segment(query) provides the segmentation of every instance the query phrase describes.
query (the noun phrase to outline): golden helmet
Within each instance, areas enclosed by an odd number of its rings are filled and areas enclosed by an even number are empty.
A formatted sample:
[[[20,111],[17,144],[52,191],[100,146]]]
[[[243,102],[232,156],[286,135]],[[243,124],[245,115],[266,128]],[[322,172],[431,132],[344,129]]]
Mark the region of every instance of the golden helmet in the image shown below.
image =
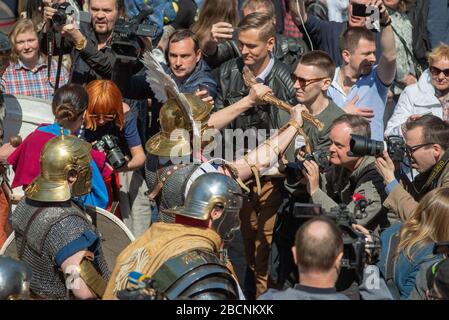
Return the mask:
[[[191,123],[184,117],[182,111],[174,98],[170,98],[163,106],[160,111],[159,118],[161,131],[149,139],[145,145],[147,152],[159,156],[184,156],[188,155],[192,152],[191,148],[190,137],[188,133],[192,131]],[[207,122],[209,119],[213,106],[203,101],[194,94],[184,94],[189,104],[192,108],[193,117],[195,121],[201,122],[201,131],[207,128]],[[171,154],[176,147],[177,153]],[[181,129],[180,131],[175,129]]]
[[[41,174],[28,187],[25,192],[26,197],[33,200],[45,202],[61,202],[69,200],[73,196],[80,196],[91,192],[91,182],[92,174],[90,162],[92,158],[90,154],[91,148],[90,144],[74,136],[62,136],[53,138],[46,143],[40,157],[40,164]],[[75,174],[77,178],[71,187],[68,181],[69,175]]]

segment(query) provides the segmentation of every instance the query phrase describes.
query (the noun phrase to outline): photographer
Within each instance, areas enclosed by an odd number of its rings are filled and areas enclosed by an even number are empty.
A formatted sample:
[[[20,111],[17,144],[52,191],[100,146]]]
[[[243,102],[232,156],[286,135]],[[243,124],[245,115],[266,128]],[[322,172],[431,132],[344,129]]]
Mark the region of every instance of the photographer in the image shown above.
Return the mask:
[[[59,35],[56,37],[54,55],[72,53],[73,63],[71,81],[73,83],[86,84],[95,79],[111,79],[115,59],[111,50],[110,44],[114,27],[118,19],[123,13],[124,7],[123,0],[89,0],[89,11],[92,20],[90,24],[84,23],[80,23],[80,29],[76,29],[73,23],[63,25],[61,31],[61,35],[66,38],[62,47],[58,48],[60,43],[59,39]],[[48,52],[48,30],[50,22],[58,10],[51,6],[55,2],[51,0],[43,0],[44,10],[44,17],[46,21],[47,32],[43,33],[41,39],[41,47],[46,55]],[[63,0],[59,0],[59,3],[63,3]]]
[[[309,220],[298,229],[295,239],[295,245],[292,249],[294,260],[298,267],[299,277],[299,283],[293,287],[284,291],[280,291],[273,289],[269,289],[266,293],[259,297],[259,300],[349,300],[350,298],[340,293],[337,293],[335,286],[342,267],[343,249],[344,245],[342,232],[333,221],[326,217],[318,217]],[[366,300],[371,300],[392,299],[387,287],[383,279],[379,278],[378,286],[373,288],[370,286],[372,277],[378,275],[377,267],[373,266],[364,269],[364,279],[359,287],[362,298]]]
[[[319,204],[327,211],[341,203],[346,204],[350,212],[355,212],[359,206],[356,194],[363,196],[368,202],[365,209],[365,216],[360,219],[356,218],[357,222],[370,230],[374,230],[378,227],[384,228],[389,226],[386,211],[382,208],[382,203],[386,196],[381,176],[376,171],[374,165],[375,158],[371,156],[357,157],[349,156],[351,134],[355,134],[370,138],[370,126],[368,121],[361,117],[356,115],[345,114],[333,121],[329,137],[331,141],[330,151],[330,168],[320,176],[319,166],[313,161],[304,161],[304,167],[302,171],[307,183],[307,190],[314,204]]]
[[[376,159],[376,169],[383,178],[386,186],[385,189],[388,195],[384,203],[384,206],[394,212],[404,221],[408,220],[411,215],[418,206],[418,201],[429,191],[436,188],[449,186],[449,167],[447,164],[449,161],[449,143],[448,139],[449,135],[449,124],[438,117],[433,115],[425,115],[414,120],[406,121],[404,128],[404,137],[406,145],[406,150],[411,160],[411,167],[419,172],[415,179],[411,183],[404,174],[400,174],[401,185],[395,176],[395,165],[387,153]]]
[[[134,225],[146,224],[146,217],[141,217],[140,212],[133,207],[139,187],[143,184],[143,174],[138,169],[142,167],[145,161],[145,156],[139,135],[137,131],[136,118],[127,105],[122,102],[122,97],[119,89],[111,80],[94,80],[87,85],[86,90],[89,96],[89,103],[86,114],[85,121],[85,130],[83,134],[86,141],[93,143],[97,147],[99,142],[104,144],[104,149],[110,164],[114,167],[114,172],[118,174],[120,182],[120,190],[116,190],[112,184],[114,197],[114,202],[118,200],[120,207],[120,215],[127,226],[134,234],[135,230]],[[111,183],[115,181],[115,176],[113,176]],[[119,191],[118,197],[115,197],[117,191]],[[146,215],[151,214],[147,211]]]

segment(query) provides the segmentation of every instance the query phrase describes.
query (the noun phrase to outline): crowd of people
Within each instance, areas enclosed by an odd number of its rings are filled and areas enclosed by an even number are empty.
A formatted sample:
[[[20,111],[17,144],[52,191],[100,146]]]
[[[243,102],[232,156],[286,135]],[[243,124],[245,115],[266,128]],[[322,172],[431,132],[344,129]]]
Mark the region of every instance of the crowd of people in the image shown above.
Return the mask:
[[[449,3],[445,1],[381,0],[157,0],[147,1],[109,0],[69,1],[70,6],[84,14],[74,15],[58,0],[32,0],[7,34],[0,33],[0,126],[2,136],[7,105],[3,96],[27,96],[46,101],[54,116],[54,123],[42,123],[18,145],[4,140],[1,146],[0,246],[14,230],[15,257],[0,257],[0,278],[12,280],[0,289],[0,298],[45,299],[257,299],[338,300],[449,299]],[[136,239],[115,257],[115,266],[107,264],[108,248],[102,248],[102,237],[85,211],[89,206],[105,209],[123,222]],[[11,206],[11,188],[23,187],[24,196]],[[154,10],[140,20],[133,18],[146,9],[147,4]],[[8,182],[6,170],[14,170],[14,179]],[[17,283],[29,283],[29,290]]]

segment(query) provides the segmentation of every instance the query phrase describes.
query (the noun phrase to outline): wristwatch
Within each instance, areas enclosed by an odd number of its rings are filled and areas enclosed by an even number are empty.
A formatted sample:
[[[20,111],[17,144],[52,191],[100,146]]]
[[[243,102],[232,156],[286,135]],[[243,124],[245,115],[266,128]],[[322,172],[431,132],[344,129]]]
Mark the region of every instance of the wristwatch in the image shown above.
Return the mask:
[[[85,37],[82,37],[81,40],[76,43],[75,44],[75,49],[78,50],[83,50],[85,47],[87,43],[87,41]]]

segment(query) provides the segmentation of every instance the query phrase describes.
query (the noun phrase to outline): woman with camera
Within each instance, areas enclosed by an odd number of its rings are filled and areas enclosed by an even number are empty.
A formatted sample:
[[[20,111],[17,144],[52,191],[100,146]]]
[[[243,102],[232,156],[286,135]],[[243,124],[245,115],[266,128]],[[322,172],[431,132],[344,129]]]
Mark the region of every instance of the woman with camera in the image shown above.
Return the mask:
[[[84,116],[88,105],[88,96],[84,88],[79,85],[72,84],[63,86],[56,91],[52,104],[52,110],[56,121],[52,124],[43,124],[30,134],[7,159],[8,163],[12,165],[15,173],[14,179],[11,186],[14,188],[22,185],[24,189],[40,174],[40,155],[47,141],[57,136],[60,136],[63,129],[65,135],[73,134],[77,132],[82,125]],[[109,176],[111,172],[105,165],[105,158],[103,154],[92,149],[91,154],[93,159],[91,163],[92,173],[92,191],[80,199],[80,204],[87,204],[103,208],[106,208],[108,203],[108,193],[103,178]]]
[[[120,206],[120,214],[126,225],[134,232],[134,224],[143,224],[147,222],[140,222],[140,217],[131,216],[132,212],[139,212],[133,205],[140,205],[135,200],[138,188],[144,183],[143,175],[138,169],[143,166],[145,160],[145,156],[137,128],[136,117],[130,110],[129,106],[123,102],[122,95],[118,87],[111,80],[93,80],[86,86],[86,90],[89,96],[89,103],[86,114],[85,121],[85,129],[82,135],[86,141],[92,143],[94,147],[104,151],[108,159],[109,164],[113,167],[113,171],[118,174],[120,190],[113,185],[113,202],[118,201]],[[112,182],[118,181],[113,177]]]
[[[111,140],[117,143],[115,144],[128,159],[123,166],[112,168],[117,172],[133,171],[143,166],[145,160],[145,156],[137,129],[136,118],[130,110],[129,106],[122,102],[122,96],[118,87],[111,80],[95,80],[86,85],[86,90],[89,96],[89,103],[86,114],[85,121],[85,130],[82,134],[85,140],[94,144],[100,141],[104,144],[106,153],[114,147],[111,143]],[[111,139],[104,139],[105,135],[111,137]]]

